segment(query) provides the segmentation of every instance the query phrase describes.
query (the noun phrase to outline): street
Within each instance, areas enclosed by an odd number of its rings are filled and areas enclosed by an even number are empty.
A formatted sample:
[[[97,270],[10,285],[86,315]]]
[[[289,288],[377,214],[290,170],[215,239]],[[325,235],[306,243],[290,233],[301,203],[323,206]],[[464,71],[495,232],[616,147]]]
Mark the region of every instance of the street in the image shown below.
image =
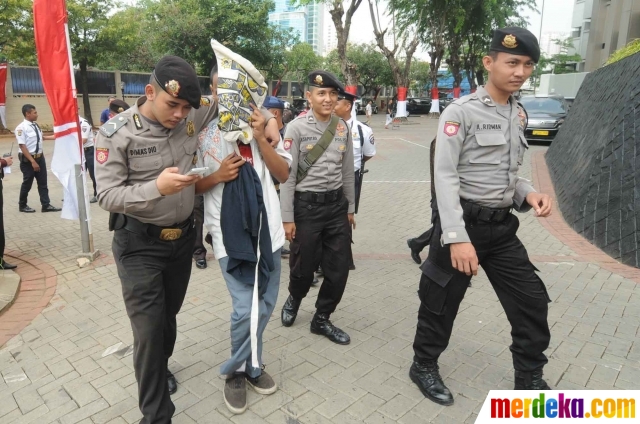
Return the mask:
[[[278,304],[265,333],[264,357],[267,371],[275,378],[280,390],[268,397],[248,391],[250,409],[242,415],[232,416],[224,404],[218,366],[229,356],[229,316],[232,304],[216,260],[209,249],[207,270],[193,268],[191,282],[178,321],[178,341],[169,367],[178,380],[178,391],[172,398],[176,407],[173,423],[403,423],[473,423],[489,389],[513,389],[510,325],[484,273],[480,271],[461,306],[449,347],[440,359],[442,377],[455,396],[454,406],[444,407],[427,400],[407,376],[413,357],[412,343],[417,320],[419,269],[410,257],[406,241],[430,227],[429,145],[436,132],[437,120],[424,116],[412,117],[398,129],[384,129],[384,114],[372,115],[377,155],[368,162],[353,244],[356,270],[351,272],[345,293],[332,321],[351,335],[351,344],[343,347],[308,332],[318,287],[311,289],[292,328],[281,327],[280,310],[288,294],[288,260],[284,259]],[[93,238],[102,255],[91,265],[79,269],[75,258],[81,247],[79,223],[60,219],[58,213],[41,214],[35,183],[28,200],[37,213],[19,213],[17,202],[22,175],[16,162],[4,183],[4,214],[8,261],[16,264],[23,283],[15,304],[0,316],[0,423],[135,423],[141,420],[131,354],[132,335],[111,250],[111,234],[107,229],[108,214],[96,204],[91,204]],[[637,389],[640,378],[640,295],[640,270],[617,264],[565,226],[556,208],[548,223],[529,214],[519,215],[521,238],[548,289],[551,300],[549,315],[551,338],[544,378],[555,389]],[[519,174],[534,181],[535,187],[550,187],[542,157],[548,146],[531,145]],[[63,199],[61,184],[49,170],[51,204],[60,207]],[[13,138],[0,138],[0,152],[9,152]],[[48,167],[51,163],[52,142],[44,144]]]

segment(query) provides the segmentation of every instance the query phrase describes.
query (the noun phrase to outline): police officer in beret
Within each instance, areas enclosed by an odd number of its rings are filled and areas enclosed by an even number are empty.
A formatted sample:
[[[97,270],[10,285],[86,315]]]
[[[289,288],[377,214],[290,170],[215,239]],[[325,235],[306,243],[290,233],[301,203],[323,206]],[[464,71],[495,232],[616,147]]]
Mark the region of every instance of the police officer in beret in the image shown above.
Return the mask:
[[[351,254],[350,226],[354,226],[355,192],[352,139],[346,121],[332,114],[338,98],[338,92],[344,90],[342,85],[333,74],[325,71],[314,71],[309,74],[309,90],[305,93],[312,109],[306,115],[296,119],[289,124],[284,139],[284,148],[291,152],[293,159],[288,180],[280,186],[282,218],[286,237],[291,243],[289,295],[281,312],[282,324],[286,327],[293,325],[303,298],[307,295],[314,278],[314,272],[321,264],[325,277],[318,294],[315,313],[310,326],[311,333],[323,335],[338,344],[350,344],[350,336],[332,324],[329,319],[339,303],[344,292],[349,272],[349,261]]]
[[[216,104],[211,97],[202,97],[197,76],[192,67],[180,57],[165,56],[157,63],[142,97],[129,109],[112,118],[100,128],[96,141],[96,170],[99,205],[111,213],[110,227],[115,230],[112,248],[122,286],[124,302],[132,326],[134,341],[133,363],[138,384],[139,406],[143,416],[141,423],[170,423],[175,409],[169,395],[178,389],[175,379],[168,369],[168,360],[173,352],[177,333],[176,318],[185,297],[192,266],[191,258],[196,233],[193,222],[195,183],[200,177],[187,174],[195,162],[198,134],[217,114]]]
[[[125,101],[117,99],[114,99],[109,105],[109,119],[113,118],[116,115],[125,111],[129,109],[130,107]]]
[[[522,28],[510,27],[494,31],[489,54],[482,59],[489,76],[486,86],[478,88],[477,92],[458,99],[445,109],[440,119],[435,150],[435,187],[439,218],[436,222],[427,260],[421,266],[422,274],[419,289],[420,304],[417,329],[413,347],[415,355],[409,376],[426,397],[441,405],[450,405],[455,401],[438,372],[438,358],[447,347],[456,315],[469,283],[481,265],[494,289],[512,327],[511,351],[515,370],[515,389],[544,390],[549,388],[543,377],[543,366],[548,362],[544,352],[551,340],[547,317],[549,298],[545,287],[516,233],[520,221],[511,211],[526,212],[533,208],[537,217],[548,217],[552,211],[551,198],[545,194],[537,193],[528,181],[516,176],[528,146],[524,135],[525,113],[512,96],[530,76],[540,56],[538,41],[532,33]]]

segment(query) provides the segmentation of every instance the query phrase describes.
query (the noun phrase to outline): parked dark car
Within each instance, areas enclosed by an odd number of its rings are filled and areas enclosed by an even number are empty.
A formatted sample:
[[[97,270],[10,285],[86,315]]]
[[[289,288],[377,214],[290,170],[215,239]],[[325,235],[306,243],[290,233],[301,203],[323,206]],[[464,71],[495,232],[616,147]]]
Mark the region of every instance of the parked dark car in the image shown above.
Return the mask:
[[[431,98],[407,98],[407,112],[411,115],[421,115],[430,113],[431,105]],[[439,103],[439,109],[441,113],[444,110],[445,106],[442,98]]]
[[[536,96],[523,96],[520,100],[526,111],[528,116],[528,123],[525,132],[525,139],[533,141],[552,141],[557,134],[567,115],[569,108],[568,104],[564,98],[560,96],[546,96],[538,95]]]

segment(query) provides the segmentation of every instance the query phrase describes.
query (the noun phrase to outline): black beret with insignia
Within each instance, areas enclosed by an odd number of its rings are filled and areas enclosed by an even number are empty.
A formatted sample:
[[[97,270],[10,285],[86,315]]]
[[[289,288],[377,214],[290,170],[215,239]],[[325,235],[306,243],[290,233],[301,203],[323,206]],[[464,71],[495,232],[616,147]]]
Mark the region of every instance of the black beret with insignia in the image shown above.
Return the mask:
[[[154,69],[153,74],[157,82],[162,89],[170,95],[176,98],[186,100],[193,108],[198,109],[201,104],[201,91],[197,75],[193,68],[182,58],[175,56],[167,55],[160,59]]]
[[[321,70],[317,70],[311,72],[308,76],[308,80],[309,86],[313,87],[326,88],[334,88],[340,91],[344,91],[344,87],[340,82],[337,77],[329,72]]]
[[[121,113],[130,108],[130,107],[127,103],[122,100],[116,99],[114,99],[109,105],[109,110],[114,113],[117,114]]]
[[[490,51],[503,52],[510,53],[516,55],[529,56],[536,64],[539,60],[540,56],[540,49],[538,41],[534,34],[526,29],[518,27],[509,27],[494,30],[492,41],[490,47]]]
[[[339,100],[345,99],[350,101],[353,102],[359,97],[357,95],[350,93],[344,90],[339,90],[338,97]]]

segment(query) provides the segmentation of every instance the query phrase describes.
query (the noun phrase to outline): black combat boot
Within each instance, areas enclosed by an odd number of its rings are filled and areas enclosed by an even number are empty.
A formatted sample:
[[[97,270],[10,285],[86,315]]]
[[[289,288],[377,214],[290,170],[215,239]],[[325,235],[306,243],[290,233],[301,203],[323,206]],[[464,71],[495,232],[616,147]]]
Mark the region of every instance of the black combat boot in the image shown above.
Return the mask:
[[[417,385],[424,396],[436,403],[447,406],[454,404],[454,399],[449,389],[444,384],[442,378],[439,373],[439,369],[437,361],[414,362],[410,369],[409,375],[412,381]]]
[[[292,326],[296,318],[299,308],[301,304],[301,299],[296,299],[290,294],[283,307],[281,314],[281,321],[283,326],[288,327]]]
[[[316,334],[323,335],[336,344],[346,345],[350,343],[350,336],[342,330],[332,324],[329,318],[329,314],[322,314],[316,313],[313,318],[310,327],[311,333]]]
[[[530,372],[515,370],[515,385],[514,390],[551,390],[551,389],[543,378],[543,368],[542,367]]]

